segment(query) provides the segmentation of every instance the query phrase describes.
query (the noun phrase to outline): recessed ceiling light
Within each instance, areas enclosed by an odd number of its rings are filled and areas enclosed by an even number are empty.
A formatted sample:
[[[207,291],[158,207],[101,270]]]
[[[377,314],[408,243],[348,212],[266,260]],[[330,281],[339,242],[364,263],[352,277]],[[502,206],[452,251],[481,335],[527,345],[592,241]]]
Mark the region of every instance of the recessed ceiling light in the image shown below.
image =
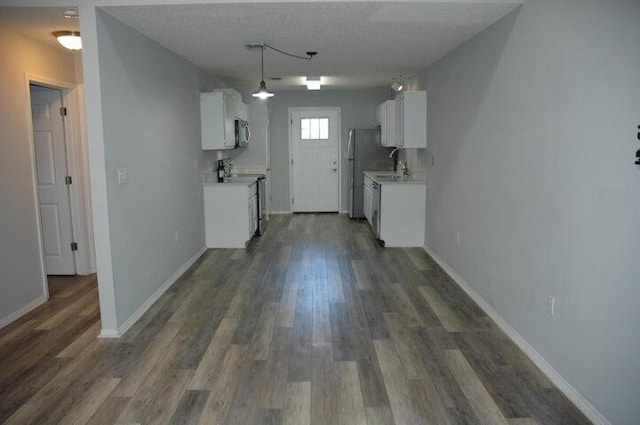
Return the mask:
[[[305,83],[307,87],[308,90],[320,90],[321,88],[321,84],[322,82],[321,77],[306,77],[306,81]]]

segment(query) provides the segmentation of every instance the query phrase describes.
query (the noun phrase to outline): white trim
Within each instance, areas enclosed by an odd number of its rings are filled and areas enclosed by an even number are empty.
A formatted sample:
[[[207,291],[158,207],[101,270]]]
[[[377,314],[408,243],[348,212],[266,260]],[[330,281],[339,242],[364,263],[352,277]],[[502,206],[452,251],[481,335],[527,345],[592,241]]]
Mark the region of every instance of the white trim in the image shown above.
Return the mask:
[[[270,214],[273,215],[289,215],[293,213],[290,211],[271,211]]]
[[[342,150],[341,107],[336,107],[329,106],[325,107],[288,107],[288,119],[289,123],[288,130],[288,140],[289,160],[288,164],[289,178],[289,203],[290,211],[294,211],[292,200],[293,192],[293,174],[291,171],[291,162],[293,158],[292,144],[293,142],[293,135],[292,131],[293,127],[292,122],[294,112],[313,111],[330,111],[336,113],[337,123],[337,139],[338,161],[338,211],[342,211]]]
[[[42,231],[41,218],[39,208],[40,203],[38,193],[34,133],[33,128],[32,105],[30,83],[33,80],[29,73],[25,73],[25,87],[27,99],[26,105],[27,123],[27,129],[29,141],[29,148],[31,173],[32,191],[33,200],[36,211],[36,227],[38,244],[39,248],[38,253],[40,267],[41,285],[43,289],[43,295],[45,300],[49,298],[49,294],[45,260],[44,253],[44,245]]]
[[[88,273],[96,273],[95,243],[94,239],[91,197],[91,188],[89,176],[90,174],[89,164],[87,127],[86,114],[86,103],[84,83],[77,83],[75,91],[75,100],[77,103],[77,108],[74,114],[77,119],[77,126],[79,147],[78,154],[78,164],[80,168],[80,174],[82,177],[82,192],[84,203],[82,207],[84,213],[85,239],[84,243],[87,248],[87,259]]]
[[[33,310],[43,304],[48,300],[48,295],[43,295],[33,301],[7,316],[1,319],[0,320],[0,330]]]
[[[170,276],[144,303],[121,325],[117,329],[102,329],[99,335],[99,338],[118,338],[125,334],[160,297],[187,271],[202,255],[207,249],[207,247],[203,246]]]
[[[78,275],[86,275],[92,273],[96,267],[92,267],[93,245],[90,235],[92,228],[89,222],[91,204],[87,202],[89,189],[87,176],[88,168],[86,153],[86,138],[82,136],[84,118],[81,107],[79,86],[76,86],[72,89],[63,91],[64,99],[64,106],[69,110],[65,120],[65,131],[68,136],[67,145],[67,165],[69,174],[73,179],[73,183],[69,188],[74,241],[78,243],[78,249],[76,253],[76,267]]]
[[[427,245],[426,245],[422,247],[454,281],[457,285],[469,295],[479,306],[498,326],[550,380],[584,415],[596,425],[612,425],[584,396],[583,396],[557,371],[545,360],[543,356],[539,353],[505,320],[496,312],[490,304],[486,301],[457,273]]]

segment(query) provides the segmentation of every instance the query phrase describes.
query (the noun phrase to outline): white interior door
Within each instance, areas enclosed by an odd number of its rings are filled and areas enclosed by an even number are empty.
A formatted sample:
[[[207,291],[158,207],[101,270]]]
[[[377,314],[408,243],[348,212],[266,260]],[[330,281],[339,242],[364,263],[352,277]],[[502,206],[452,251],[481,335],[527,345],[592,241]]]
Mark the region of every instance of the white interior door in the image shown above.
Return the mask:
[[[339,114],[337,108],[300,108],[292,111],[291,118],[291,168],[292,212],[339,212],[340,161],[339,156]]]
[[[37,184],[43,245],[47,275],[72,275],[76,273],[75,258],[71,249],[72,237],[72,232],[69,190],[65,179],[67,175],[67,164],[64,122],[64,118],[61,113],[62,104],[62,93],[58,90],[35,86],[31,86],[31,97]]]

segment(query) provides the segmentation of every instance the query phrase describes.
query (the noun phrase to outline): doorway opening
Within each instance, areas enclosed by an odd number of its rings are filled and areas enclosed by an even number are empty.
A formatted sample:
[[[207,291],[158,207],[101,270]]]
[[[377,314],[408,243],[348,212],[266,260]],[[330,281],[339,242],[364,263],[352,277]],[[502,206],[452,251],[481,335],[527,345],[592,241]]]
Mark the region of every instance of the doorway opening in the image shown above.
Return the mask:
[[[82,95],[77,85],[34,76],[27,76],[30,110],[32,164],[34,191],[38,214],[37,222],[43,273],[43,289],[47,299],[50,295],[49,291],[53,276],[57,277],[56,282],[66,281],[72,283],[77,281],[74,276],[95,274],[95,259],[89,195],[88,170],[84,132],[84,119],[82,115]]]
[[[73,233],[69,187],[72,183],[72,178],[69,172],[67,157],[67,141],[65,131],[65,118],[68,111],[63,102],[63,95],[61,90],[30,83],[30,88],[36,180],[42,247],[47,275],[76,275],[76,267],[75,252],[77,248]]]

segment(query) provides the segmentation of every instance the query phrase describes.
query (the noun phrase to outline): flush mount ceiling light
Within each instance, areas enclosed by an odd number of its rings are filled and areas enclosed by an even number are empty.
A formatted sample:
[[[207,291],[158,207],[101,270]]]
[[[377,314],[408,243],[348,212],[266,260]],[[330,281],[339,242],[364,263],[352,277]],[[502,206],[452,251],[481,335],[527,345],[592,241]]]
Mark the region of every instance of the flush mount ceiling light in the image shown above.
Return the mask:
[[[82,49],[82,43],[80,33],[79,31],[69,30],[62,30],[53,32],[54,37],[56,37],[57,41],[64,47],[69,50],[76,51]],[[63,16],[68,19],[79,19],[79,11],[77,7],[69,7],[65,8]]]
[[[252,94],[252,96],[261,99],[266,99],[273,96],[274,94],[267,90],[265,81],[264,80],[264,45],[260,45],[261,53],[261,79],[259,87],[257,91]]]
[[[256,43],[249,43],[244,46],[250,50],[258,49],[259,48],[261,52],[261,81],[258,90],[251,95],[261,99],[266,99],[273,96],[274,94],[268,91],[264,79],[264,49],[267,48],[277,52],[294,58],[306,60],[310,60],[318,53],[315,51],[307,51],[305,56],[296,55],[279,49],[262,42]]]
[[[79,31],[63,30],[65,31],[57,31],[53,32],[54,37],[56,37],[57,41],[64,47],[69,50],[76,51],[82,49],[82,43],[80,33]]]
[[[322,82],[321,77],[306,77],[305,82],[306,85],[308,90],[320,90],[321,88],[321,84]]]

